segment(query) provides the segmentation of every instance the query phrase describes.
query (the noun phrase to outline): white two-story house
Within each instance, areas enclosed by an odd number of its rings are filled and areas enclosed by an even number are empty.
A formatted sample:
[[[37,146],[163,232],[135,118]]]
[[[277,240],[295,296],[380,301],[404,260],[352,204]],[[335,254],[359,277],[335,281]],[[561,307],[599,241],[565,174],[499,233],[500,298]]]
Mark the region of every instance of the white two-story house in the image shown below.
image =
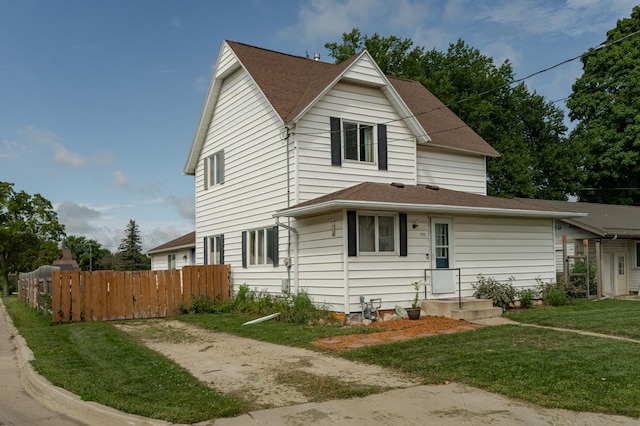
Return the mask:
[[[536,277],[548,282],[555,279],[553,218],[577,216],[552,207],[486,196],[486,158],[500,155],[418,82],[385,77],[366,50],[339,65],[281,53],[226,40],[222,45],[183,173],[195,177],[196,205],[196,264],[221,263],[231,264],[232,283],[275,293],[306,291],[312,299],[336,311],[348,313],[360,311],[360,297],[382,299],[382,309],[409,305],[413,292],[410,282],[427,278],[426,298],[471,297],[478,274],[504,281],[513,276],[518,287],[536,286]]]

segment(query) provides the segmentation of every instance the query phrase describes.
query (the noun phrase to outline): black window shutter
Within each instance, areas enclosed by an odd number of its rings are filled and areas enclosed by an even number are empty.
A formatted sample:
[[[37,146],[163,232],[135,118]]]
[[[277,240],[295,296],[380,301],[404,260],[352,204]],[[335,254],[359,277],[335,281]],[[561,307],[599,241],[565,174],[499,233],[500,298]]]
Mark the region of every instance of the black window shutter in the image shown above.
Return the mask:
[[[277,225],[276,225],[274,226],[273,227],[273,266],[275,267],[279,266],[279,229]]]
[[[242,231],[242,242],[241,246],[242,256],[242,266],[243,268],[247,268],[247,231]]]
[[[224,261],[224,236],[222,233],[219,237],[219,241],[220,247],[219,246],[220,259],[220,263],[222,266],[225,262]]]
[[[357,256],[357,224],[356,211],[347,211],[348,245],[348,256]]]
[[[219,165],[220,169],[219,173],[220,177],[220,181],[217,183],[221,184],[224,183],[225,179],[225,175],[224,160],[224,151],[220,151],[219,153],[220,157]]]
[[[331,165],[340,166],[341,164],[342,149],[341,148],[341,125],[340,118],[330,117],[330,124],[331,158]]]
[[[388,170],[387,153],[387,128],[386,124],[377,124],[378,140],[378,166],[379,170]]]
[[[404,213],[400,213],[399,215],[400,249],[400,256],[407,256],[408,247],[407,236],[407,215]]]
[[[208,264],[208,237],[204,237],[203,240],[203,248],[204,254],[203,252],[204,257],[204,261],[203,264],[206,265]]]

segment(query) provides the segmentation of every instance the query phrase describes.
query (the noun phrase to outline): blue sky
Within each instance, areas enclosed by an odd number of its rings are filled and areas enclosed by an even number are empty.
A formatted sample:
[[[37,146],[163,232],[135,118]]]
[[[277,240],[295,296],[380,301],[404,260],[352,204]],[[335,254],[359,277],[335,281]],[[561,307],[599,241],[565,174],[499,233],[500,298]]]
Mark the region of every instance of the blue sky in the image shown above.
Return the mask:
[[[342,34],[357,26],[363,34],[411,38],[416,45],[443,51],[459,37],[499,63],[509,58],[519,78],[575,56],[603,42],[618,20],[630,16],[635,0],[578,0],[556,1],[512,0],[231,0],[0,0],[0,180],[15,183],[14,189],[41,194],[52,202],[68,235],[87,236],[115,252],[130,218],[140,226],[145,251],[194,229],[194,178],[181,175],[218,52],[224,38],[297,55],[320,53],[322,60],[332,61],[323,45],[327,42],[340,41]],[[552,102],[570,95],[572,84],[582,71],[579,60],[527,80],[528,86]]]

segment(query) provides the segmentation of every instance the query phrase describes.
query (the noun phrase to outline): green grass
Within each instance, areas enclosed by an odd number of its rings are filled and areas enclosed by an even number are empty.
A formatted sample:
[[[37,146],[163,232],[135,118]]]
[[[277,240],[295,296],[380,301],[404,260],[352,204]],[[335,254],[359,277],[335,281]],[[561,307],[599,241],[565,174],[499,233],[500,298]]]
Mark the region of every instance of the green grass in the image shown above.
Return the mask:
[[[52,383],[79,395],[83,400],[94,401],[133,414],[180,423],[192,423],[220,417],[237,415],[246,409],[246,402],[239,397],[219,394],[198,381],[187,371],[165,357],[137,343],[130,337],[107,322],[91,322],[51,326],[46,318],[19,301],[16,297],[2,298],[16,327],[34,353],[35,359],[32,363],[35,369]]]
[[[346,358],[393,368],[422,377],[425,383],[434,384],[450,381],[464,383],[515,398],[529,401],[542,406],[588,412],[597,412],[640,417],[640,407],[637,403],[637,397],[640,391],[640,376],[637,371],[640,360],[640,348],[638,344],[550,330],[516,326],[499,326],[483,328],[468,332],[436,336],[380,346],[360,348],[343,353]]]
[[[277,374],[276,380],[280,383],[292,386],[299,392],[309,399],[309,402],[320,402],[330,400],[355,398],[383,392],[390,389],[385,387],[369,385],[365,385],[343,381],[337,378],[328,376],[319,376],[303,371],[293,369]]]
[[[526,323],[588,331],[604,334],[631,338],[640,340],[640,301],[626,300],[603,300],[599,301],[587,300],[575,300],[572,304],[560,307],[548,307],[529,309],[512,310],[507,313],[507,317],[515,321]]]

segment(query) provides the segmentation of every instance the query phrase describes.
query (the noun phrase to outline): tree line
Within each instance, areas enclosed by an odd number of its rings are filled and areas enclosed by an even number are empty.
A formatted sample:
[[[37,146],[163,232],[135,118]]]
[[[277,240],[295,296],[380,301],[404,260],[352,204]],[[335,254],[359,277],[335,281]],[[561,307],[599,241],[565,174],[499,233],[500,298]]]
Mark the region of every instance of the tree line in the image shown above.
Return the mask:
[[[393,36],[364,35],[356,28],[342,36],[342,40],[324,44],[338,64],[366,48],[384,73],[389,76],[419,81],[500,153],[500,157],[487,159],[487,189],[489,194],[497,196],[565,200],[572,196],[586,202],[639,205],[640,200],[640,33],[640,6],[636,6],[629,18],[619,20],[616,27],[608,32],[604,44],[581,55],[583,75],[575,81],[566,104],[575,127],[569,132],[564,123],[564,112],[554,103],[531,91],[523,81],[518,82],[509,60],[498,66],[493,60],[462,40],[450,44],[446,52],[415,46],[412,40]]]

